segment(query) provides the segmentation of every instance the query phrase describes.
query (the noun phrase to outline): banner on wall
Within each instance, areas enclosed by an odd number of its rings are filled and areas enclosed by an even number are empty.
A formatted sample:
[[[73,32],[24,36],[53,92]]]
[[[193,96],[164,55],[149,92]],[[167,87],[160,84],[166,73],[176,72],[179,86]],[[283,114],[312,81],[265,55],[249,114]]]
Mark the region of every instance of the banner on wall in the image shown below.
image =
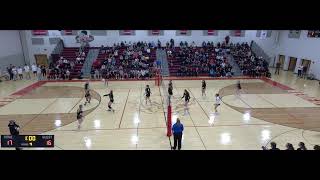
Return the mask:
[[[234,36],[241,36],[241,30],[234,30]]]
[[[215,30],[208,30],[207,33],[207,35],[214,35],[215,34]]]
[[[122,35],[132,35],[133,33],[133,31],[131,30],[123,30]]]
[[[35,36],[41,36],[48,35],[48,30],[32,30],[32,34]]]
[[[260,40],[261,39],[266,39],[267,37],[267,30],[261,30]]]
[[[151,30],[151,34],[154,35],[160,35],[160,30]]]
[[[73,30],[64,30],[64,35],[73,35]]]
[[[183,35],[187,35],[188,30],[180,30],[180,34]]]

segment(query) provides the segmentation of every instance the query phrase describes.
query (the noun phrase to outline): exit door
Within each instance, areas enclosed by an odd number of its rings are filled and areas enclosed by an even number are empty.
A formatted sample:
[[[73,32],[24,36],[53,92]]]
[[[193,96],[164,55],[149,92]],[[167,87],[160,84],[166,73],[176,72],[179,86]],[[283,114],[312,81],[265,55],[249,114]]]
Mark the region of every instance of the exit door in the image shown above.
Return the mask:
[[[290,57],[288,71],[294,71],[296,66],[297,58],[294,57]]]

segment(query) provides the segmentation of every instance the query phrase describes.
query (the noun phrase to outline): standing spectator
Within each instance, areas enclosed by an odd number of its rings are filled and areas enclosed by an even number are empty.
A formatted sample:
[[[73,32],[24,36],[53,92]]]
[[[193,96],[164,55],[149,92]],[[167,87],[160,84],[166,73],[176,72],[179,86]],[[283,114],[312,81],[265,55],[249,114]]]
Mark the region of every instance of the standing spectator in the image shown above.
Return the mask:
[[[33,73],[34,79],[37,75],[37,66],[33,63],[31,67]]]
[[[279,60],[276,64],[276,68],[275,73],[276,74],[280,75],[279,74],[281,64]]]
[[[172,147],[173,150],[177,150],[176,149],[178,143],[178,150],[182,149],[181,148],[181,144],[182,138],[184,127],[182,123],[181,123],[179,118],[177,118],[177,120],[175,124],[174,124],[172,128],[174,139],[174,147]]]
[[[17,73],[17,69],[14,65],[12,68],[13,78],[13,80],[16,81],[17,79],[18,71]]]
[[[36,70],[37,76],[39,81],[42,80],[41,73],[41,69],[40,64],[37,68],[37,72]]]
[[[299,66],[298,67],[298,77],[301,77],[302,76],[302,72],[303,66],[301,65]]]
[[[17,70],[19,77],[20,80],[24,79],[23,78],[23,69],[19,66]]]
[[[7,67],[7,71],[9,75],[10,78],[8,79],[13,80],[13,76],[11,63],[9,67]]]
[[[43,78],[47,78],[46,77],[47,72],[46,74],[46,68],[43,64],[41,67],[41,73]],[[66,66],[67,65],[63,66],[66,67]],[[65,60],[67,61],[66,58]]]
[[[304,143],[302,142],[301,142],[297,145],[300,147],[296,149],[298,150],[307,150],[307,148],[306,148]]]
[[[170,48],[173,48],[174,46],[174,40],[172,39],[170,39]]]
[[[18,142],[19,138],[18,140],[20,126],[16,124],[17,123],[13,120],[10,120],[8,125],[10,133],[13,137],[14,142],[15,140],[16,146],[16,150],[20,150],[22,149],[17,146],[20,143]]]
[[[26,63],[24,67],[25,75],[26,79],[31,79],[30,72],[30,68]]]

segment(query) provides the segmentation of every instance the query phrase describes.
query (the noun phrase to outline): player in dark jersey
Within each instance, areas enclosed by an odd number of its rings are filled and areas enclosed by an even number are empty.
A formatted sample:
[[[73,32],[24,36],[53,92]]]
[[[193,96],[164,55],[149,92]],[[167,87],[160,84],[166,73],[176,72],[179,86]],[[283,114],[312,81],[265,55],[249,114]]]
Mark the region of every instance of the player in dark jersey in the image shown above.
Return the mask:
[[[204,79],[202,82],[202,96],[205,95],[206,97],[206,83]]]
[[[242,90],[241,85],[239,80],[236,85],[236,95],[239,96],[240,96],[241,88]]]
[[[113,102],[114,104],[114,99],[113,92],[114,91],[110,90],[110,93],[103,96],[109,96],[108,109],[109,107],[108,111],[112,111],[111,110],[114,112],[115,111],[111,106]]]
[[[188,91],[185,89],[184,92],[183,97],[181,99],[185,98],[185,105],[184,103],[185,109],[185,113],[183,114],[186,114],[188,107],[188,103],[190,99],[190,95]]]
[[[85,107],[87,103],[90,103],[91,99],[90,89],[88,89],[85,93],[86,102],[84,103]]]
[[[77,111],[77,115],[78,125],[78,129],[82,128],[81,127],[81,125],[83,121],[83,114],[82,105],[79,105],[79,107]]]
[[[173,89],[173,87],[172,80],[170,80],[168,86],[171,87],[172,91]]]
[[[149,85],[146,85],[145,91],[146,103],[147,105],[147,101],[148,99],[151,105],[150,95],[151,97],[151,91],[149,87]]]
[[[84,86],[85,93],[89,88],[89,81],[87,81]]]

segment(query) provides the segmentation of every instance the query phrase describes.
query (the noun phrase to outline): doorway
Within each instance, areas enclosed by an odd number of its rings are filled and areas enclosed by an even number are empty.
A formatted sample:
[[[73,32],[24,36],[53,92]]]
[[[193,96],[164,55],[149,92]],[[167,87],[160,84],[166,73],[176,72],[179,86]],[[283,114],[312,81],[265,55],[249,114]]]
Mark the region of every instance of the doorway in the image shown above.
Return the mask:
[[[285,56],[283,55],[279,55],[279,61],[281,65],[280,66],[282,69],[285,61]]]
[[[297,58],[293,57],[290,57],[289,62],[288,72],[289,71],[294,71],[296,66]]]
[[[35,54],[34,57],[35,55],[36,64],[41,66],[44,65],[47,69],[48,67],[48,58],[46,54]]]
[[[307,73],[309,71],[311,63],[311,60],[302,59],[302,63],[300,63],[304,66],[307,66]]]

